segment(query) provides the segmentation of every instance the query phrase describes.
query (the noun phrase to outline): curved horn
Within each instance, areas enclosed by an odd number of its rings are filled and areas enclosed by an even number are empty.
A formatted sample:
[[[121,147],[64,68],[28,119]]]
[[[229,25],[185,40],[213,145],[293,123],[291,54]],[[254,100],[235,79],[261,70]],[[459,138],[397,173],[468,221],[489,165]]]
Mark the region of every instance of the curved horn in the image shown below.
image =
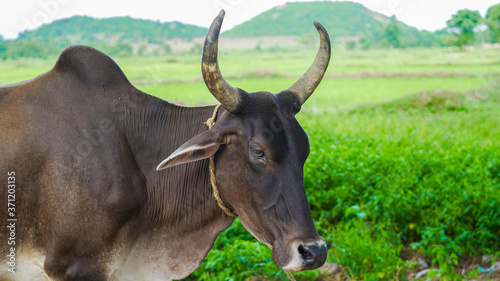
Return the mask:
[[[225,10],[222,10],[212,23],[207,34],[204,44],[202,62],[202,72],[203,78],[207,87],[214,97],[229,111],[233,113],[238,110],[238,105],[242,103],[243,94],[240,90],[233,87],[225,81],[220,71],[217,58],[218,54],[218,39],[223,19],[225,14]]]
[[[331,50],[329,35],[323,26],[319,23],[315,21],[314,24],[319,33],[320,37],[320,46],[315,59],[313,63],[310,67],[297,82],[296,82],[287,90],[299,99],[299,100],[301,106],[310,96],[319,84],[321,81],[327,69],[329,63]]]

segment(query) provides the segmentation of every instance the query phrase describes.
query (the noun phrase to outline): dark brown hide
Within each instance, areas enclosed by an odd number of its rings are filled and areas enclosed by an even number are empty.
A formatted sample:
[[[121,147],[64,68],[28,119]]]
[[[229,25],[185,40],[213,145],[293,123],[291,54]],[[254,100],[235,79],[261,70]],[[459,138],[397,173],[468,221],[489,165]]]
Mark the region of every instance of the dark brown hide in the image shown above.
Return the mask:
[[[16,172],[16,206],[18,222],[17,241],[18,245],[45,253],[44,270],[56,280],[107,279],[109,263],[125,265],[132,261],[116,260],[111,253],[117,249],[125,255],[141,251],[148,252],[163,251],[154,245],[140,245],[145,249],[133,249],[134,242],[152,240],[175,241],[175,237],[164,237],[154,233],[161,230],[186,242],[184,255],[189,260],[188,264],[201,262],[211,246],[218,233],[229,226],[232,221],[218,207],[212,195],[208,179],[207,161],[199,161],[159,172],[155,168],[163,157],[191,137],[207,130],[203,123],[212,113],[214,107],[192,108],[179,107],[143,93],[132,86],[115,63],[106,55],[90,47],[74,46],[65,50],[52,70],[32,80],[16,85],[0,87],[0,120],[1,174],[5,175],[11,170]],[[191,272],[172,268],[169,272],[180,271],[180,276],[173,274],[170,278],[180,278]],[[6,243],[1,243],[2,255],[7,255]],[[0,217],[7,218],[6,208],[1,208]],[[6,188],[1,188],[1,197],[7,199]],[[8,234],[2,226],[2,242]],[[183,261],[183,257],[175,257],[180,265]],[[18,258],[23,259],[22,253],[18,247]],[[191,242],[183,239],[193,235]],[[173,243],[172,247],[182,247]]]

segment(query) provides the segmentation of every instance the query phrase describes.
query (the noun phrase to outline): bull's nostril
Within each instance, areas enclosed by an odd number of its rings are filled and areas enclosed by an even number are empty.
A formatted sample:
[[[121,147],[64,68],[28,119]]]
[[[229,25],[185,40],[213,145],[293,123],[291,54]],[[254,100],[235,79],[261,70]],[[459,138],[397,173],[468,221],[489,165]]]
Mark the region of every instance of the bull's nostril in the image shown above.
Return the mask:
[[[302,245],[301,244],[298,248],[299,253],[305,261],[310,261],[314,259],[314,256],[311,251],[310,251],[305,247]]]
[[[299,255],[303,262],[303,266],[302,270],[310,270],[315,269],[321,266],[325,263],[327,256],[327,252],[326,245],[323,243],[319,244],[315,243],[309,244],[303,244],[299,245],[297,249]]]

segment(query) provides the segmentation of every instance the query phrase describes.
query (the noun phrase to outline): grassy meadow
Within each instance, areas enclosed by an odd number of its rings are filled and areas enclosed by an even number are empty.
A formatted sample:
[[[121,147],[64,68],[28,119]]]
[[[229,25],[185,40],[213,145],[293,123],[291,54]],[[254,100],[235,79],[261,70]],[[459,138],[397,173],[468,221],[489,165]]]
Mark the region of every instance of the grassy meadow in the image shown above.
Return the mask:
[[[299,280],[413,280],[416,272],[423,269],[416,258],[423,258],[433,268],[427,276],[449,281],[476,278],[478,274],[477,266],[490,267],[480,262],[483,255],[490,255],[500,261],[500,49],[462,51],[444,49],[427,49],[347,51],[340,49],[333,49],[331,63],[325,78],[297,116],[309,136],[312,152],[305,166],[305,184],[313,217],[320,235],[325,238],[329,247],[328,261],[342,265],[342,270],[331,274],[315,271],[293,274]],[[132,83],[145,92],[176,103],[191,105],[215,104],[215,100],[206,89],[200,73],[200,55],[186,52],[160,57],[119,57],[115,59]],[[248,91],[268,90],[275,93],[287,88],[309,67],[315,56],[315,46],[310,49],[221,50],[219,57],[222,72],[230,84]],[[272,263],[271,251],[257,241],[237,221],[220,236],[204,263],[188,280],[286,280],[286,274]],[[51,68],[57,58],[44,60],[25,59],[0,61],[0,84],[15,82],[31,78]],[[479,278],[486,280],[498,275],[479,274]]]

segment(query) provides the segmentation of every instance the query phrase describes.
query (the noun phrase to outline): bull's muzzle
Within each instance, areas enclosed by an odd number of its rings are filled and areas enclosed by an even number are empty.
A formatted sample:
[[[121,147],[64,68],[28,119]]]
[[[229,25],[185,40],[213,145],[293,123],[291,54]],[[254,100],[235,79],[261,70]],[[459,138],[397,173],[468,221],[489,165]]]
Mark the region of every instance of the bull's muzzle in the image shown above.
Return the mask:
[[[302,243],[298,242],[292,243],[291,248],[292,246],[291,252],[292,256],[288,263],[281,268],[292,271],[313,270],[323,266],[326,261],[327,255],[327,248],[324,239],[320,238],[320,240],[315,242],[309,243]]]

